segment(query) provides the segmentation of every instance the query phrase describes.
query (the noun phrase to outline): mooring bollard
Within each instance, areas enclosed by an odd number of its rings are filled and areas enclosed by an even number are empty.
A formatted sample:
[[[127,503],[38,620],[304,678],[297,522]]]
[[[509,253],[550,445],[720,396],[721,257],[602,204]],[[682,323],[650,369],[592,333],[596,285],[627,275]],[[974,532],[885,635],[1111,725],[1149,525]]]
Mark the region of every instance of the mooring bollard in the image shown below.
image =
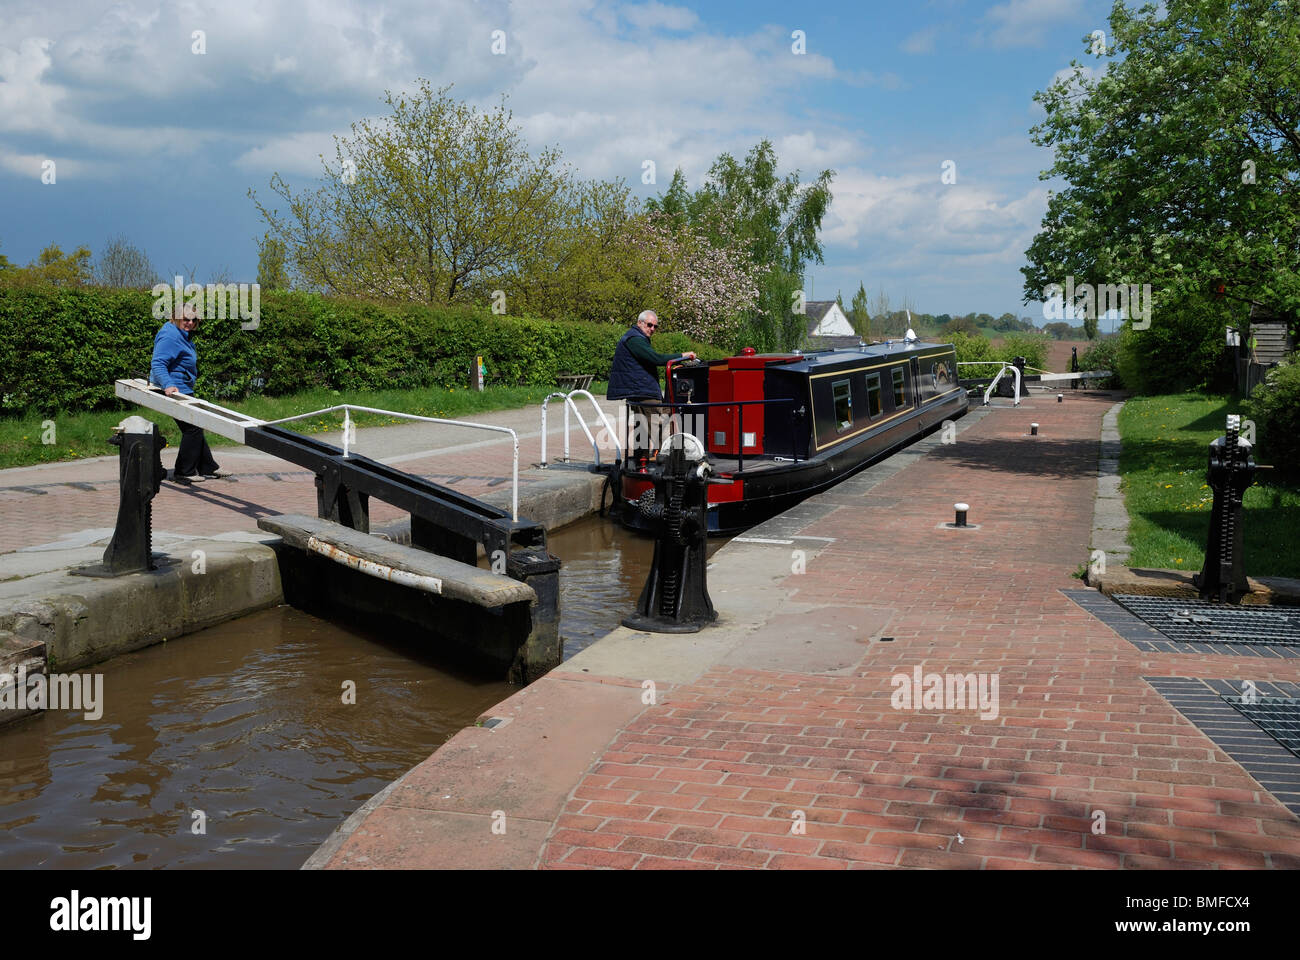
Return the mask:
[[[959,527],[967,527],[967,516],[969,509],[969,505],[963,502],[953,504],[956,513],[954,526]]]
[[[1057,402],[1062,404],[1063,400],[1063,395],[1062,393],[1058,393],[1057,398]]]
[[[1039,424],[1035,422],[1031,424],[1031,429],[1030,436],[1037,436],[1038,434]]]
[[[1243,563],[1242,500],[1246,489],[1253,483],[1257,466],[1251,456],[1251,444],[1239,436],[1240,416],[1228,415],[1225,434],[1210,443],[1207,473],[1208,482],[1213,492],[1213,504],[1203,567],[1193,578],[1202,599],[1236,603],[1249,589]]]
[[[119,447],[120,500],[115,532],[103,554],[103,563],[70,571],[80,575],[99,577],[112,577],[158,569],[152,555],[152,501],[166,475],[160,455],[164,441],[156,425],[143,417],[131,416],[121,422],[108,442]]]
[[[703,447],[693,435],[680,432],[669,437],[666,448],[648,471],[655,486],[627,508],[640,510],[642,516],[656,524],[657,536],[652,566],[638,601],[637,610],[620,621],[629,628],[651,632],[680,633],[696,632],[717,618],[707,590],[707,491],[709,468],[703,457]]]

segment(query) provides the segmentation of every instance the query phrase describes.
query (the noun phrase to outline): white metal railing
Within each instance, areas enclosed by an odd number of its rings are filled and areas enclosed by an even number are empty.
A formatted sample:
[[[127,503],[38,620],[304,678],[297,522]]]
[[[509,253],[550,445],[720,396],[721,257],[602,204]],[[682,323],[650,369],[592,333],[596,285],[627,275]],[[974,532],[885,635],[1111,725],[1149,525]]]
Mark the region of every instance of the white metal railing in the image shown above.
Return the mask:
[[[983,405],[988,405],[992,392],[1004,374],[1010,369],[1013,376],[1014,388],[1014,406],[1018,406],[1020,402],[1021,386],[1021,376],[1020,371],[1014,364],[1003,361],[973,361],[969,362],[958,362],[956,367],[977,365],[984,366],[990,366],[999,365],[1000,369],[984,392]]]
[[[567,392],[553,392],[544,399],[542,406],[541,439],[541,467],[545,468],[548,462],[547,449],[547,433],[548,409],[550,400],[557,397],[565,400],[564,447],[564,463],[570,460],[570,409],[577,416],[578,422],[592,446],[595,465],[600,467],[600,453],[598,443],[588,426],[581,412],[572,399],[575,394],[586,397],[591,403],[604,428],[605,435],[611,438],[614,444],[616,453],[616,463],[623,459],[622,447],[604,412],[592,394],[583,388]]]
[[[281,424],[338,411],[344,411],[343,440],[343,454],[345,458],[350,456],[353,426],[350,414],[354,411],[404,418],[411,420],[477,429],[509,434],[513,442],[511,516],[513,522],[518,520],[518,480],[519,440],[515,430],[506,427],[422,416],[401,412],[347,404],[343,404],[271,421],[265,421],[265,425]]]

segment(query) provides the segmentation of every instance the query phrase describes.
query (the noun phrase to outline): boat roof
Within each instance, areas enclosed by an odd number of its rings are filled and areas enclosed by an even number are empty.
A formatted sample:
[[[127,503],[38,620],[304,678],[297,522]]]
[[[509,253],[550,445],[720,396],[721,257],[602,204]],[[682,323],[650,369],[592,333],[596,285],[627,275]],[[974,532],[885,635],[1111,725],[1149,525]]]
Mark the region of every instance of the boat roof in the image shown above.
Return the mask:
[[[786,353],[758,354],[730,359],[744,361],[743,366],[761,366],[769,369],[776,368],[793,372],[810,372],[868,359],[882,359],[903,358],[916,354],[953,349],[951,344],[919,340],[906,341],[899,339],[879,342],[853,347],[802,353]],[[731,363],[732,368],[738,364]]]

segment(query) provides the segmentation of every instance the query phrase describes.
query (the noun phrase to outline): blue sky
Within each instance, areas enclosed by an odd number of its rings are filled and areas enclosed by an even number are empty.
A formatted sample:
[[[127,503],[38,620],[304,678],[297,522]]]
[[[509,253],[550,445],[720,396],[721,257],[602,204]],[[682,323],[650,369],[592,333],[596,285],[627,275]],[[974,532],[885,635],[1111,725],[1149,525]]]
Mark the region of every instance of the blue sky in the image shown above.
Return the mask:
[[[1040,306],[1021,304],[1024,251],[1040,225],[1050,185],[1037,178],[1052,158],[1029,141],[1028,128],[1043,115],[1031,99],[1074,59],[1096,66],[1085,40],[1095,30],[1108,31],[1109,0],[822,2],[597,3],[586,0],[440,0],[268,2],[88,2],[8,0],[0,9],[0,253],[24,265],[50,242],[99,250],[107,238],[120,233],[145,250],[163,276],[194,270],[199,281],[226,267],[234,280],[256,279],[256,241],[265,228],[246,191],[269,198],[268,179],[277,170],[296,188],[308,186],[352,120],[382,115],[383,91],[408,89],[422,76],[481,106],[491,106],[504,93],[531,146],[554,144],[583,177],[624,178],[641,197],[661,191],[679,165],[694,188],[720,151],[742,155],[762,137],[772,139],[784,166],[810,178],[826,166],[835,170],[834,201],[822,228],[826,263],[813,266],[808,277],[815,298],[882,288],[893,306],[934,313],[1013,312],[1043,322]],[[658,184],[641,184],[644,160],[654,160]],[[505,31],[506,53],[491,53],[493,30]],[[207,53],[194,54],[194,30],[203,30]],[[955,165],[956,183],[941,182],[945,160]],[[46,160],[54,160],[55,183],[41,182]],[[803,31],[806,53],[792,52],[796,30]]]

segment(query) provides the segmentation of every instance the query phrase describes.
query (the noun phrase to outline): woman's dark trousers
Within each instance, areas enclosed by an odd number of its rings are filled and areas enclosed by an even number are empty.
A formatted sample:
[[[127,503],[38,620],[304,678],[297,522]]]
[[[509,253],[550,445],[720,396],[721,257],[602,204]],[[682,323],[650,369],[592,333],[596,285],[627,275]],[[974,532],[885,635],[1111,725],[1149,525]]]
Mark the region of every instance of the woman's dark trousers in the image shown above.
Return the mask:
[[[174,476],[190,477],[200,474],[212,474],[218,470],[218,466],[211,453],[204,432],[201,427],[176,420],[182,432],[182,437],[174,470]]]

